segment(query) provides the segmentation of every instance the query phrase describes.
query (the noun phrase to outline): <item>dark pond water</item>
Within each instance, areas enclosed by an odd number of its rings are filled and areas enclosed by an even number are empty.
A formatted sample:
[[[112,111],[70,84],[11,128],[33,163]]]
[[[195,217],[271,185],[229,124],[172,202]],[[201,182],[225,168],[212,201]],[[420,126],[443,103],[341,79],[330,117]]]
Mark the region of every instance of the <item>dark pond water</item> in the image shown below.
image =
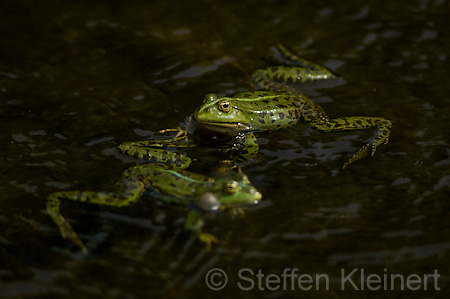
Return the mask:
[[[442,0],[400,1],[159,1],[0,1],[0,142],[0,297],[48,296],[125,298],[222,296],[265,297],[439,297],[449,292],[450,266],[450,133],[450,56],[449,4]],[[251,90],[250,73],[257,68],[270,65],[266,58],[278,41],[310,59],[333,69],[341,78],[309,87],[307,91],[333,117],[360,115],[387,117],[394,122],[390,143],[379,148],[373,159],[364,159],[342,171],[341,164],[369,138],[372,132],[359,131],[324,134],[302,124],[291,129],[260,136],[261,154],[245,171],[264,197],[260,205],[247,209],[243,216],[222,215],[208,223],[206,229],[223,241],[210,252],[196,238],[183,231],[184,208],[162,204],[148,196],[134,206],[122,210],[64,201],[62,211],[89,249],[88,256],[60,237],[58,230],[44,210],[47,195],[58,190],[81,189],[112,190],[122,171],[137,162],[123,156],[115,149],[120,142],[144,140],[161,129],[174,128],[201,103],[205,94],[212,92],[222,95]],[[214,268],[222,269],[228,276],[227,285],[219,291],[209,290],[204,277]],[[224,277],[211,277],[217,288]]]

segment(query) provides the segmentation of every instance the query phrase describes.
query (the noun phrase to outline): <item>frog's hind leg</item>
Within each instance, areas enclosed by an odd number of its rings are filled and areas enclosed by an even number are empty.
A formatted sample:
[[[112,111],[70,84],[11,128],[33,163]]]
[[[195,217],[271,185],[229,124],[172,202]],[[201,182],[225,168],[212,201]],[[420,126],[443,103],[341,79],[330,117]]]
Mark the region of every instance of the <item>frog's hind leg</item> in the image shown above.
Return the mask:
[[[145,190],[145,187],[139,179],[134,177],[126,170],[116,193],[108,192],[84,191],[62,191],[53,193],[48,196],[46,207],[47,213],[58,227],[63,238],[69,240],[79,247],[85,254],[87,250],[85,246],[71,226],[61,214],[60,209],[61,200],[64,199],[101,205],[106,205],[118,207],[128,206],[136,202],[142,195]]]
[[[325,67],[315,63],[311,62],[300,57],[286,49],[283,45],[278,44],[277,46],[284,59],[282,62],[285,66],[274,66],[264,69],[257,70],[252,74],[253,80],[256,86],[261,89],[272,90],[286,90],[291,92],[298,93],[295,89],[287,86],[283,83],[290,81],[294,83],[298,81],[302,83],[304,82],[333,78],[333,72]],[[281,83],[276,81],[281,81]]]
[[[83,253],[87,253],[87,250],[85,246],[71,226],[64,217],[60,214],[60,205],[62,199],[68,199],[76,201],[85,202],[93,202],[104,201],[108,202],[112,198],[115,196],[105,193],[101,193],[93,191],[63,191],[61,192],[56,192],[49,195],[47,200],[46,207],[47,212],[54,222],[58,227],[63,238],[69,240],[82,249]]]
[[[376,137],[356,152],[348,161],[344,163],[343,168],[356,161],[364,157],[369,155],[373,156],[378,146],[387,143],[389,138],[392,123],[387,119],[379,117],[341,117],[343,118],[327,119],[327,118],[312,120],[307,120],[315,129],[326,132],[331,132],[349,130],[357,130],[364,129],[376,126],[378,130]]]

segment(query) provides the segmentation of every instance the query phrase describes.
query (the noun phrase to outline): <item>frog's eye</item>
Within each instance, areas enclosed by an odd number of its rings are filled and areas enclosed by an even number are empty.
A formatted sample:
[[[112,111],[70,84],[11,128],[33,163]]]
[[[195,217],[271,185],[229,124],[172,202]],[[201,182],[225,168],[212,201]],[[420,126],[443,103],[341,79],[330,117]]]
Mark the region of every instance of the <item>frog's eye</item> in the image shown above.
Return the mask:
[[[224,112],[229,112],[231,109],[231,105],[229,101],[228,100],[224,100],[220,102],[219,105],[220,110]]]
[[[226,187],[228,192],[232,194],[232,193],[236,193],[238,191],[239,187],[238,182],[236,181],[231,181],[233,182],[229,182]]]

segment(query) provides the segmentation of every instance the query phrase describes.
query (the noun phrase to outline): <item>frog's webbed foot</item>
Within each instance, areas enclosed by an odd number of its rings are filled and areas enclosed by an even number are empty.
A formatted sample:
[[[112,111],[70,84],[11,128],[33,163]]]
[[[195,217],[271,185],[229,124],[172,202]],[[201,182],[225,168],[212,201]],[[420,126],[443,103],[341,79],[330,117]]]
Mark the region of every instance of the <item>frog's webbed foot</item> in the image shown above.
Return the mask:
[[[388,143],[388,138],[386,138],[382,143],[378,144],[375,143],[377,142],[372,141],[372,143],[368,143],[361,148],[349,159],[343,164],[343,169],[344,169],[350,164],[365,157],[374,155],[377,147],[377,145],[384,144]]]
[[[219,243],[219,241],[214,235],[202,232],[202,228],[204,224],[203,215],[200,211],[196,210],[192,210],[188,215],[188,216],[185,222],[185,229],[193,232],[198,235],[199,240],[205,243],[206,245],[207,250],[210,251],[212,243]]]
[[[66,220],[63,224],[59,226],[60,232],[62,236],[63,239],[66,239],[70,241],[77,246],[82,250],[84,254],[87,254],[87,249],[84,244],[79,238],[76,233],[71,226]]]
[[[390,132],[392,125],[391,121],[384,118],[374,117],[353,117],[359,124],[363,128],[373,126],[377,126],[378,128],[377,136],[364,146],[360,149],[343,165],[343,170],[347,165],[367,156],[373,156],[375,153],[378,146],[388,143],[389,139]]]
[[[219,241],[214,235],[202,232],[200,233],[199,233],[198,237],[200,241],[205,243],[207,251],[211,251],[212,242],[218,244],[219,242]]]
[[[179,127],[175,129],[164,129],[159,131],[159,133],[176,132],[178,133],[175,136],[172,140],[175,141],[183,140],[187,138],[188,133],[187,132],[184,128]]]
[[[312,126],[318,130],[326,132],[331,132],[349,130],[356,130],[369,128],[374,126],[378,128],[377,136],[371,140],[371,141],[356,152],[349,160],[344,163],[343,168],[345,168],[350,164],[358,160],[367,156],[373,156],[378,146],[388,142],[392,123],[387,119],[379,117],[346,117],[330,119],[324,114],[320,114],[315,116],[304,114],[304,119],[312,125]]]
[[[368,143],[360,149],[349,159],[343,164],[343,169],[344,169],[350,164],[358,160],[368,156],[370,151],[370,144]],[[374,149],[371,154],[373,157],[373,155],[375,151]]]

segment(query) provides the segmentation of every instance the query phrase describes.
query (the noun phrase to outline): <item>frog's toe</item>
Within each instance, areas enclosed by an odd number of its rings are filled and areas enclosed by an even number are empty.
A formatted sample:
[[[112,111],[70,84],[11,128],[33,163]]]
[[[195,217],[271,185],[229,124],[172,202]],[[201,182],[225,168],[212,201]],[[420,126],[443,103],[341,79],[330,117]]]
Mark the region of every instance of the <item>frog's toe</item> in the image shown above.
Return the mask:
[[[178,132],[181,130],[178,128],[175,129],[171,128],[169,129],[165,129],[159,130],[159,133],[174,132]]]
[[[174,140],[183,139],[187,138],[187,131],[183,129],[179,129],[176,135],[173,139]]]
[[[372,156],[374,156],[376,150],[376,146],[372,146],[371,155]]]
[[[211,250],[211,244],[214,243],[218,244],[219,242],[219,241],[214,235],[206,233],[200,233],[198,237],[199,237],[199,240],[205,243],[206,243],[207,252]]]
[[[371,145],[368,143],[360,149],[349,159],[344,163],[343,168],[344,169],[350,164],[354,162],[367,156],[370,149]],[[372,157],[374,153],[376,148],[372,146],[371,153]]]
[[[60,228],[61,236],[62,234],[63,239],[67,239],[69,240],[77,246],[83,251],[83,253],[87,254],[87,249],[84,244],[79,238],[76,233],[70,225],[69,223],[65,222]]]

